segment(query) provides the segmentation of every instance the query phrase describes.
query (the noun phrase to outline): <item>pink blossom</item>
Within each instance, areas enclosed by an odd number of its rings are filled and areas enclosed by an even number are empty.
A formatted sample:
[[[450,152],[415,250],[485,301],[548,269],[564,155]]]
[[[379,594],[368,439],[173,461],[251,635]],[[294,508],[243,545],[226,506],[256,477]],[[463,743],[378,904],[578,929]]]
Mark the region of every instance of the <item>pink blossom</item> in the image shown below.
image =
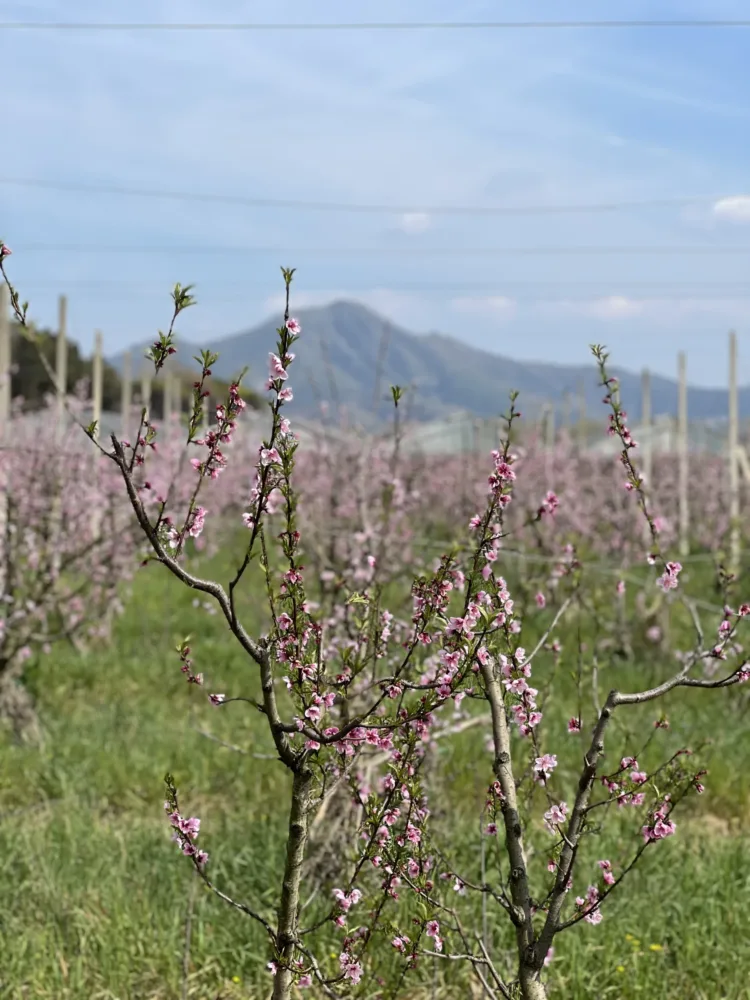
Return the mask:
[[[556,755],[550,754],[545,754],[535,759],[534,769],[534,773],[535,780],[545,781],[550,777],[552,772],[557,765],[557,759]]]
[[[428,920],[425,926],[425,931],[426,935],[434,940],[434,947],[437,952],[441,952],[443,947],[443,943],[440,937],[440,926],[438,920]]]
[[[563,824],[567,816],[567,805],[564,801],[556,805],[554,803],[545,813],[543,817],[547,828],[550,833],[555,833],[555,827]]]
[[[548,491],[541,505],[540,505],[538,513],[541,518],[544,515],[554,515],[559,506],[560,502],[556,494],[552,491]]]
[[[282,364],[281,359],[276,355],[270,352],[269,357],[269,363],[270,375],[272,379],[286,380],[288,378],[288,374]]]
[[[340,966],[344,977],[348,979],[355,985],[360,982],[363,972],[363,967],[354,957],[347,952],[343,952],[339,957]]]
[[[678,588],[678,577],[682,569],[682,565],[678,562],[667,562],[665,568],[664,573],[657,580],[657,584],[665,591]]]

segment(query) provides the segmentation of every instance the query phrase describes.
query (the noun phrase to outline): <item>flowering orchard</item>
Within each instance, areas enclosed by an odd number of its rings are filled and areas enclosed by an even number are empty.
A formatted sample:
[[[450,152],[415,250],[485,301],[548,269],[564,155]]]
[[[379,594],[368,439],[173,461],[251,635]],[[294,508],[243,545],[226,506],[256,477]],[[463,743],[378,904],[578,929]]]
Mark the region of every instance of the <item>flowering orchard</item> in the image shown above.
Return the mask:
[[[283,270],[287,305],[269,367],[270,431],[255,455],[253,481],[239,515],[246,537],[227,585],[190,571],[184,545],[208,523],[201,487],[233,462],[233,438],[243,416],[238,380],[216,412],[216,425],[199,437],[202,384],[216,358],[206,352],[195,388],[195,412],[186,433],[195,485],[181,511],[164,495],[155,508],[145,501],[143,478],[158,461],[153,428],[129,450],[113,435],[107,451],[154,557],[179,581],[213,601],[260,680],[260,698],[208,690],[205,711],[228,712],[230,703],[246,703],[262,715],[288,798],[286,857],[272,903],[238,899],[212,874],[211,834],[180,800],[173,776],[166,776],[166,814],[177,846],[208,889],[263,928],[274,1000],[286,1000],[296,987],[331,999],[359,991],[396,997],[437,962],[464,965],[489,997],[544,998],[557,938],[606,919],[610,895],[627,892],[629,874],[643,856],[677,833],[676,811],[684,798],[702,791],[705,772],[687,746],[660,753],[660,739],[670,722],[650,706],[679,688],[732,689],[750,678],[737,636],[750,605],[726,606],[707,634],[699,611],[681,595],[681,566],[665,549],[634,457],[637,451],[607,371],[605,350],[593,347],[610,413],[610,431],[621,441],[620,485],[632,508],[653,588],[689,612],[692,647],[649,686],[600,694],[597,673],[609,647],[600,643],[593,663],[581,638],[566,725],[556,724],[565,687],[554,684],[565,653],[554,634],[564,620],[604,635],[616,628],[624,582],[593,590],[574,542],[560,540],[553,588],[531,579],[532,597],[517,602],[503,558],[513,525],[553,532],[565,505],[555,490],[543,488],[533,508],[514,515],[524,467],[507,442],[519,417],[513,397],[506,419],[506,442],[489,456],[482,501],[455,531],[465,539],[409,581],[408,598],[399,587],[404,566],[390,545],[408,525],[409,493],[399,473],[398,456],[378,464],[370,492],[347,494],[346,452],[331,457],[342,488],[318,500],[328,510],[341,499],[351,520],[371,529],[329,551],[332,578],[311,579],[310,558],[322,560],[320,535],[308,544],[295,467],[298,445],[287,408],[294,400],[289,376],[305,335],[288,310],[293,270]],[[489,749],[474,762],[487,788],[481,813],[487,864],[468,868],[434,794],[432,751],[438,739],[451,739],[457,712],[485,727]],[[326,892],[310,892],[311,831],[334,796],[345,795],[356,825]],[[514,938],[513,952],[496,951],[474,925],[473,897],[505,918]],[[268,631],[255,635],[243,620],[240,598],[256,574],[266,594]],[[176,286],[172,326],[152,347],[157,371],[173,352],[173,322],[192,302],[189,291]],[[188,639],[178,645],[180,668],[198,691],[207,686]],[[608,822],[624,828],[617,855],[600,856],[595,835]],[[540,638],[531,640],[530,617]]]
[[[91,444],[76,430],[41,448],[46,436],[39,429],[55,420],[53,406],[28,417],[16,415],[0,441],[0,499],[3,525],[0,534],[0,718],[13,726],[16,736],[38,738],[40,730],[31,696],[19,681],[28,662],[63,641],[79,643],[107,636],[113,615],[120,613],[121,584],[131,576],[144,543],[133,529],[132,516],[123,503],[121,486],[112,467],[94,468]]]
[[[39,741],[43,730],[22,675],[35,656],[48,654],[56,643],[67,642],[77,644],[108,637],[113,618],[122,611],[123,586],[131,580],[140,563],[149,558],[149,548],[135,520],[116,467],[100,458],[78,428],[61,427],[53,398],[35,413],[23,414],[23,399],[15,400],[10,420],[0,433],[0,722],[9,724],[17,738]],[[146,510],[158,513],[166,502],[179,509],[189,505],[195,486],[194,470],[186,460],[182,430],[177,424],[164,427],[157,445],[154,429],[143,415],[136,446],[122,442]],[[180,530],[164,519],[172,546],[184,546],[186,539],[195,538],[195,547],[211,553],[219,542],[218,532],[203,533],[203,511],[196,508],[191,521]],[[222,457],[218,451],[208,472],[210,504],[219,515],[214,524],[221,527],[227,494],[211,486]],[[85,386],[78,394],[65,400],[66,409],[80,428],[86,405]],[[143,474],[144,454],[158,452],[151,480]],[[17,315],[23,315],[16,298],[12,301]],[[96,428],[87,428],[94,437]]]
[[[546,449],[535,439],[515,447],[517,480],[514,489],[514,503],[507,513],[506,523],[518,548],[522,544],[551,556],[559,552],[561,540],[574,542],[582,558],[605,558],[613,568],[643,563],[644,525],[633,517],[633,500],[625,490],[622,475],[611,458],[582,451],[570,435],[563,433],[554,448]],[[482,499],[486,487],[485,460],[481,455],[409,455],[407,464],[412,481],[418,485],[420,538],[432,526],[449,527],[464,523]],[[694,517],[689,531],[692,552],[719,552],[727,546],[729,529],[729,500],[725,461],[719,456],[701,455],[698,459],[701,471],[713,485],[701,495],[700,517]],[[646,486],[656,528],[664,546],[675,544],[679,519],[678,460],[675,455],[659,456],[658,473]],[[559,502],[548,513],[545,497],[551,489]],[[532,516],[542,507],[546,515],[536,522]],[[590,530],[595,521],[598,530]]]

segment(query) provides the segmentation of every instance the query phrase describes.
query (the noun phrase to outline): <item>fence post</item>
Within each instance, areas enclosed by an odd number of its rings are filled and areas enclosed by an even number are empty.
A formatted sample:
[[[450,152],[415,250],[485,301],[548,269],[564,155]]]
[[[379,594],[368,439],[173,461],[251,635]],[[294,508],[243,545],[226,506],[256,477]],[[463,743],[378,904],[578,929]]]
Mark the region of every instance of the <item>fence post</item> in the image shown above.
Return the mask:
[[[162,419],[165,426],[169,424],[171,420],[173,409],[173,380],[172,373],[164,370],[162,404]]]
[[[146,420],[150,420],[151,394],[151,375],[148,367],[148,363],[144,362],[141,371],[141,407],[146,409]]]
[[[11,383],[11,331],[9,314],[10,304],[8,289],[4,281],[0,286],[0,447],[10,443],[10,419],[12,390]],[[7,554],[5,548],[8,512],[7,503],[7,485],[0,480],[0,595],[4,592],[6,580]],[[0,636],[0,646],[2,641]]]
[[[0,286],[0,434],[7,433],[10,419],[12,390],[11,379],[11,329],[9,313],[11,305],[7,285],[3,282]]]
[[[481,450],[480,439],[481,430],[480,419],[474,418],[472,426],[472,450],[474,454],[478,454]]]
[[[123,439],[128,440],[129,424],[132,414],[132,356],[130,351],[126,351],[123,355],[121,374],[121,435]]]
[[[738,461],[739,427],[737,373],[737,343],[735,331],[729,331],[729,383],[728,460],[730,540],[729,549],[729,571],[735,574],[739,568],[740,553],[739,494],[740,490]]]
[[[61,294],[58,298],[58,327],[55,348],[55,375],[56,425],[54,431],[54,439],[58,452],[62,447],[65,436],[67,420],[66,410],[68,357],[67,346],[67,297]],[[61,563],[58,542],[62,528],[62,505],[61,486],[58,480],[53,498],[50,512],[51,524],[52,570],[55,577],[59,574]]]
[[[210,395],[206,395],[203,400],[203,409],[202,432],[204,437],[208,434],[210,422],[210,415],[211,399]]]
[[[94,352],[92,360],[92,419],[96,424],[93,434],[93,439],[96,445],[100,439],[103,396],[103,340],[101,331],[95,331]],[[94,538],[98,538],[101,526],[101,510],[95,505],[92,515],[92,532]],[[95,479],[99,476],[99,451],[95,446],[93,457],[93,468],[92,472]]]
[[[679,551],[682,556],[687,556],[690,547],[689,530],[688,486],[689,482],[688,447],[689,448],[686,355],[681,351],[678,356],[678,464],[679,516]]]
[[[94,352],[92,362],[92,420],[96,422],[97,426],[94,432],[94,440],[99,441],[103,401],[103,340],[101,331],[95,331]]]
[[[546,431],[546,439],[548,450],[554,450],[556,439],[556,415],[554,405],[550,405],[547,416]]]
[[[66,295],[60,295],[58,301],[58,327],[56,343],[56,386],[57,440],[61,440],[66,419],[65,406],[67,391],[67,301]]]
[[[177,423],[181,426],[183,417],[184,407],[184,397],[182,381],[179,376],[175,376],[173,383],[173,403],[176,415]]]
[[[650,373],[648,369],[643,369],[641,376],[641,422],[643,433],[641,445],[642,449],[642,465],[646,486],[650,491],[651,485],[653,446],[653,429],[651,399],[651,384]]]
[[[585,382],[582,377],[579,381],[578,392],[579,401],[578,410],[578,418],[580,423],[579,432],[579,447],[582,452],[586,450],[588,446],[588,437],[587,418],[586,399]]]
[[[571,422],[571,409],[570,394],[568,390],[565,390],[562,395],[562,414],[561,425],[563,429],[569,431]]]

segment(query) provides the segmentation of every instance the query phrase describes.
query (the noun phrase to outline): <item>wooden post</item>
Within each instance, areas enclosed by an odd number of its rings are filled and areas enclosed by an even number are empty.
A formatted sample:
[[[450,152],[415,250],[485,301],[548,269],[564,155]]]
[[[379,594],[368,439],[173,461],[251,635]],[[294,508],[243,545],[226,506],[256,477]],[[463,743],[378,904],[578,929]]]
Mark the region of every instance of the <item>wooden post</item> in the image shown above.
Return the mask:
[[[207,394],[202,401],[203,409],[202,431],[204,436],[208,433],[210,422],[211,396]]]
[[[60,295],[58,301],[58,327],[56,345],[56,403],[57,425],[56,432],[58,441],[62,438],[66,421],[65,403],[67,392],[67,301],[66,295]]]
[[[121,401],[120,405],[121,413],[121,435],[124,439],[128,440],[129,424],[131,418],[132,402],[132,356],[130,351],[126,351],[123,356],[121,375]]]
[[[58,299],[58,326],[56,342],[55,375],[56,425],[54,431],[55,446],[58,450],[62,449],[67,425],[66,403],[67,393],[67,297],[61,294]],[[59,535],[62,530],[62,508],[61,485],[57,482],[50,511],[51,521],[51,530],[52,570],[55,577],[59,574],[61,561],[57,543]]]
[[[10,307],[10,300],[7,285],[3,282],[0,286],[0,435],[7,435],[9,428],[12,392],[11,379],[11,330],[9,313]]]
[[[641,424],[643,433],[641,442],[642,456],[642,470],[646,485],[650,491],[651,485],[653,450],[653,429],[651,399],[651,386],[650,373],[648,369],[643,369],[641,376]]]
[[[545,427],[545,444],[547,449],[551,451],[554,449],[556,436],[555,419],[555,412],[553,404],[548,404],[546,412]]]
[[[173,380],[171,372],[164,371],[163,378],[162,413],[163,424],[167,425],[170,423],[173,411],[173,403],[172,399],[173,387]]]
[[[10,424],[11,402],[11,334],[9,313],[10,303],[7,285],[3,281],[0,285],[0,447],[10,446],[11,441]],[[7,554],[5,548],[8,509],[7,504],[7,491],[10,485],[0,482],[0,593],[4,592],[6,577]],[[0,646],[3,640],[0,636]]]
[[[571,396],[569,391],[565,390],[563,394],[563,426],[568,433],[570,432],[572,420],[572,415]]]
[[[150,420],[151,394],[151,374],[148,367],[148,363],[144,363],[141,372],[141,407],[146,409],[146,420]]]
[[[739,571],[740,553],[739,494],[740,490],[738,458],[739,434],[738,394],[737,381],[737,343],[735,331],[729,333],[729,407],[728,446],[729,509],[730,533],[729,571],[735,573]]]
[[[92,436],[95,442],[99,441],[101,430],[100,426],[101,422],[103,398],[103,342],[101,330],[95,331],[94,352],[92,360],[92,421],[97,423]],[[92,513],[92,532],[95,538],[99,536],[101,524],[101,511],[95,507]],[[93,474],[95,478],[98,474],[99,466],[99,450],[95,449],[93,457]]]
[[[679,552],[683,557],[688,554],[690,545],[689,534],[689,514],[688,501],[689,479],[688,446],[689,447],[686,357],[685,352],[680,352],[678,356],[678,377],[679,381],[678,396],[678,461],[679,519]]]
[[[97,425],[93,438],[98,442],[100,435],[100,428],[103,400],[103,341],[101,331],[97,330],[95,334],[94,352],[92,362],[92,419]]]
[[[642,432],[640,444],[642,453],[640,457],[641,471],[645,485],[645,491],[647,496],[651,495],[654,445],[654,428],[652,418],[651,393],[651,382],[649,370],[644,368],[641,374],[641,428]],[[651,531],[649,523],[644,521],[643,529],[647,544],[651,546]]]
[[[579,420],[580,424],[579,431],[579,446],[581,451],[586,451],[588,444],[587,415],[586,404],[585,380],[582,377],[579,382],[578,391],[579,403],[578,408]]]
[[[177,422],[181,427],[183,416],[183,386],[179,376],[175,376],[173,382],[173,394],[172,396],[174,408],[176,415]]]

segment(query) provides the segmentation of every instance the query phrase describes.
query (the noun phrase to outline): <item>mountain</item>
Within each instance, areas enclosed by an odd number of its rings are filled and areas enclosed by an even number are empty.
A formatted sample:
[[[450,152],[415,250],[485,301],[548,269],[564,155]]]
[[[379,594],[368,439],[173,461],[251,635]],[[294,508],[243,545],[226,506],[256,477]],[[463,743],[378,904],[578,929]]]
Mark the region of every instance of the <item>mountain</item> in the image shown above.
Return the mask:
[[[389,385],[412,387],[402,405],[413,419],[432,420],[466,412],[489,418],[507,410],[510,389],[519,389],[518,409],[531,418],[548,402],[560,416],[566,409],[565,394],[570,393],[573,418],[577,418],[581,387],[585,392],[586,411],[590,417],[601,412],[603,392],[594,362],[586,366],[568,366],[517,360],[478,349],[439,333],[418,335],[401,328],[354,301],[336,301],[324,307],[302,309],[297,313],[303,331],[297,345],[289,383],[293,388],[295,413],[308,418],[320,414],[320,401],[326,401],[332,409],[343,406],[351,419],[369,426],[391,413]],[[261,390],[268,373],[268,354],[275,348],[278,318],[271,318],[250,330],[197,345],[183,341],[177,344],[183,364],[200,347],[208,347],[221,355],[213,370],[217,377],[227,380],[249,365],[245,384]],[[691,387],[687,392],[690,420],[726,420],[729,393],[724,389]],[[652,414],[676,415],[678,388],[676,380],[651,375]],[[610,373],[619,377],[622,403],[636,421],[641,410],[641,374],[613,367]],[[740,416],[750,416],[750,386],[739,392]],[[111,364],[119,370],[123,357],[111,358]]]

